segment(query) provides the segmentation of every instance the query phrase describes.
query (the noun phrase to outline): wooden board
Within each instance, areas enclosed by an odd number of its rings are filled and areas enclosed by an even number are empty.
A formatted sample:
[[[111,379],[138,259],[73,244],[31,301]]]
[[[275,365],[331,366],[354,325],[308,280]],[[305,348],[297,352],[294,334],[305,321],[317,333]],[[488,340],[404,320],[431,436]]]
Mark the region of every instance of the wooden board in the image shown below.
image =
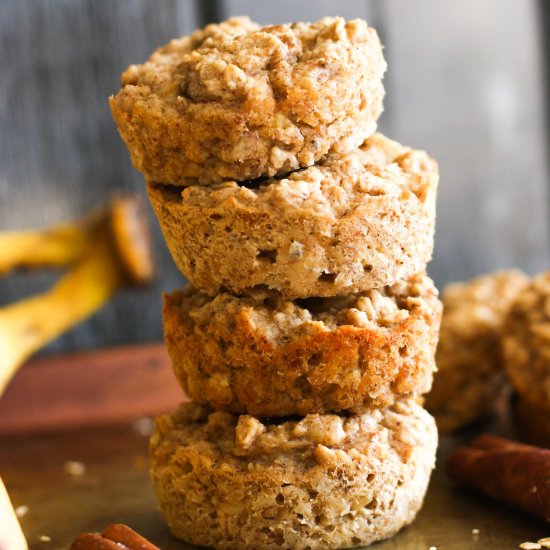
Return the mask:
[[[15,506],[28,506],[29,512],[20,520],[32,550],[65,550],[80,532],[99,531],[111,522],[124,522],[139,531],[164,550],[177,550],[191,547],[172,538],[155,508],[155,500],[149,484],[147,469],[147,436],[139,435],[129,424],[125,426],[37,435],[29,438],[8,437],[0,438],[0,470]],[[550,528],[529,518],[454,487],[439,467],[434,474],[425,505],[416,522],[392,539],[375,546],[376,550],[428,550],[432,545],[439,550],[493,549],[498,550],[517,548],[519,543],[550,535]],[[86,467],[84,475],[75,478],[64,471],[65,461],[81,461]],[[52,540],[44,543],[38,539],[44,534]],[[474,528],[480,531],[478,538],[471,535]],[[453,442],[447,439],[443,445],[447,447]]]
[[[156,344],[82,353],[37,360],[22,369],[0,403],[0,471],[16,507],[25,505],[30,509],[21,521],[32,550],[66,549],[79,533],[100,530],[111,522],[126,522],[165,550],[190,548],[171,537],[155,507],[155,500],[148,481],[146,420],[134,421],[140,417],[173,410],[183,395],[172,375],[169,361],[161,344]],[[433,545],[439,550],[516,548],[519,543],[550,535],[550,527],[455,487],[445,476],[440,458],[424,508],[416,522],[396,537],[377,546],[381,550],[426,550]],[[84,476],[71,476],[63,467],[69,460],[85,464]],[[447,438],[441,443],[441,455],[457,443],[456,439]],[[480,529],[479,537],[472,537],[472,529]],[[49,537],[51,541],[40,541],[42,535]]]

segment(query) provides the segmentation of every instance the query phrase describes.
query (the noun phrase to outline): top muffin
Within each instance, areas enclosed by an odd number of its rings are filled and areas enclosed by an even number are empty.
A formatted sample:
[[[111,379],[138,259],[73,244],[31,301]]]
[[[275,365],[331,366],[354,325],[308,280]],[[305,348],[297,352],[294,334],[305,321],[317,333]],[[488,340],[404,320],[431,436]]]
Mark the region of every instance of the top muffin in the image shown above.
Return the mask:
[[[313,164],[327,154],[351,151],[375,131],[384,93],[382,78],[386,67],[377,33],[362,20],[345,21],[341,18],[324,18],[315,23],[295,23],[262,28],[247,18],[241,17],[205,27],[189,36],[177,39],[160,48],[142,65],[132,65],[123,73],[121,90],[110,99],[111,109],[121,135],[128,146],[134,166],[150,181],[178,185],[207,184],[230,180],[242,181],[284,173]]]

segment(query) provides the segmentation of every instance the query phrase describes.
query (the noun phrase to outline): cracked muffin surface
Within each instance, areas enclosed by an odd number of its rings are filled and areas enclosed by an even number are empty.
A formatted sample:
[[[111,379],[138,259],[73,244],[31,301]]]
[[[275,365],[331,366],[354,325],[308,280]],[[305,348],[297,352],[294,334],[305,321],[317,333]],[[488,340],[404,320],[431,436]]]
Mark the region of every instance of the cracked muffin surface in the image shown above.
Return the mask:
[[[402,395],[420,395],[430,390],[435,365],[434,356],[441,313],[441,306],[433,282],[423,273],[394,285],[343,297],[287,300],[274,291],[257,291],[246,296],[236,296],[226,293],[211,298],[191,287],[164,296],[164,324],[165,340],[175,373],[186,393],[194,400],[220,410],[266,416],[304,415],[311,412],[360,411],[371,406],[386,406]]]
[[[505,378],[501,344],[505,319],[514,300],[529,281],[529,277],[518,270],[505,270],[483,275],[466,282],[449,284],[442,293],[443,313],[436,356],[437,369],[431,391],[426,397],[426,407],[434,416],[441,432],[448,432],[461,428],[483,416],[496,402],[503,392]]]
[[[391,284],[425,269],[433,250],[438,165],[424,152],[408,148],[377,133],[352,152],[336,156],[319,164],[280,178],[257,182],[252,186],[230,182],[212,186],[192,186],[183,190],[170,186],[148,184],[148,193],[170,251],[178,267],[194,286],[212,296],[225,289],[236,294],[248,291],[258,285],[266,285],[289,298],[342,295]]]
[[[220,548],[266,549],[293,548],[299,550],[358,547],[389,537],[413,520],[421,506],[435,460],[437,433],[432,417],[411,399],[397,402],[392,407],[372,410],[364,414],[347,416],[310,414],[300,420],[262,421],[247,415],[240,416],[210,410],[195,403],[184,404],[174,416],[160,416],[150,444],[151,476],[161,511],[174,535],[196,545]]]
[[[315,23],[298,23],[261,27],[244,16],[206,27],[189,36],[174,40],[159,49],[143,65],[132,65],[122,74],[120,91],[110,99],[112,113],[135,166],[147,180],[177,185],[206,184],[228,180],[240,181],[283,173],[313,164],[326,155],[352,150],[376,130],[376,121],[382,110],[383,89],[382,80],[386,67],[377,33],[365,21],[326,17]]]

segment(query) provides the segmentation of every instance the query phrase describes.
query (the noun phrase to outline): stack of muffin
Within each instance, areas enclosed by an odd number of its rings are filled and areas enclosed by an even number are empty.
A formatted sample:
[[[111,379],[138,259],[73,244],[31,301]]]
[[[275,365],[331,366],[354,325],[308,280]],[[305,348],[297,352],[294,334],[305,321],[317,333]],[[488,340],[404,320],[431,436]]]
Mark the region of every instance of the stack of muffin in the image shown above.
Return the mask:
[[[111,101],[112,112],[136,166],[148,180],[148,193],[175,261],[192,286],[164,297],[165,338],[177,378],[193,402],[182,405],[176,415],[160,417],[151,444],[151,473],[160,508],[174,535],[195,544],[220,548],[341,548],[362,546],[389,536],[413,520],[422,503],[435,458],[437,435],[433,419],[418,403],[418,396],[430,390],[441,310],[435,287],[424,271],[433,246],[437,166],[424,152],[413,150],[374,133],[382,105],[385,64],[377,34],[364,21],[327,18],[313,24],[300,23],[263,28],[245,18],[235,18],[167,44],[142,65],[130,67],[122,76],[122,89]]]

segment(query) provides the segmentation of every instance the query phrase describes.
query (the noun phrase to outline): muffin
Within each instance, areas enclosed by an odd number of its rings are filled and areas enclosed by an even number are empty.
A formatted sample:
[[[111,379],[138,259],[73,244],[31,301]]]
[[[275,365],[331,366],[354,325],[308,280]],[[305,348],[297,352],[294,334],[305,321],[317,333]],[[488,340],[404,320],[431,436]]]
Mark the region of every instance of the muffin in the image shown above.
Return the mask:
[[[528,276],[517,270],[508,270],[483,275],[468,282],[449,284],[442,294],[443,314],[436,356],[437,371],[435,375],[432,390],[426,397],[426,406],[435,417],[439,430],[446,433],[460,428],[479,418],[491,408],[501,394],[505,381],[501,344],[503,326],[506,315],[515,297],[529,282]]]
[[[184,189],[155,184],[148,184],[148,193],[168,246],[178,267],[195,287],[212,296],[224,290],[238,294],[262,285],[280,292],[287,298],[343,295],[388,285],[423,270],[431,257],[434,237],[435,205],[438,177],[437,165],[426,153],[408,148],[378,134],[366,140],[358,149],[284,177],[243,185],[233,182],[212,186],[194,186]]]
[[[521,399],[537,407],[550,408],[550,271],[534,277],[531,281],[517,296],[509,311],[504,327],[503,347],[506,371],[511,382]]]
[[[165,296],[164,305],[165,341],[178,379],[186,392],[193,400],[220,410],[264,416],[300,415],[347,410],[358,412],[370,406],[386,406],[400,396],[419,395],[430,390],[435,365],[434,356],[441,313],[441,306],[433,282],[423,273],[392,286],[343,297],[287,301],[273,291],[256,292],[246,296],[235,296],[225,292],[212,299],[191,287]]]
[[[384,93],[382,79],[386,66],[376,31],[361,20],[346,21],[339,17],[322,19],[315,23],[299,23],[262,27],[246,18],[234,18],[217,25],[210,25],[188,37],[177,39],[160,48],[143,65],[131,65],[122,76],[122,88],[110,101],[112,113],[135,166],[147,180],[177,185],[206,184],[228,180],[240,181],[281,174],[313,164],[328,154],[350,151],[375,131]]]

